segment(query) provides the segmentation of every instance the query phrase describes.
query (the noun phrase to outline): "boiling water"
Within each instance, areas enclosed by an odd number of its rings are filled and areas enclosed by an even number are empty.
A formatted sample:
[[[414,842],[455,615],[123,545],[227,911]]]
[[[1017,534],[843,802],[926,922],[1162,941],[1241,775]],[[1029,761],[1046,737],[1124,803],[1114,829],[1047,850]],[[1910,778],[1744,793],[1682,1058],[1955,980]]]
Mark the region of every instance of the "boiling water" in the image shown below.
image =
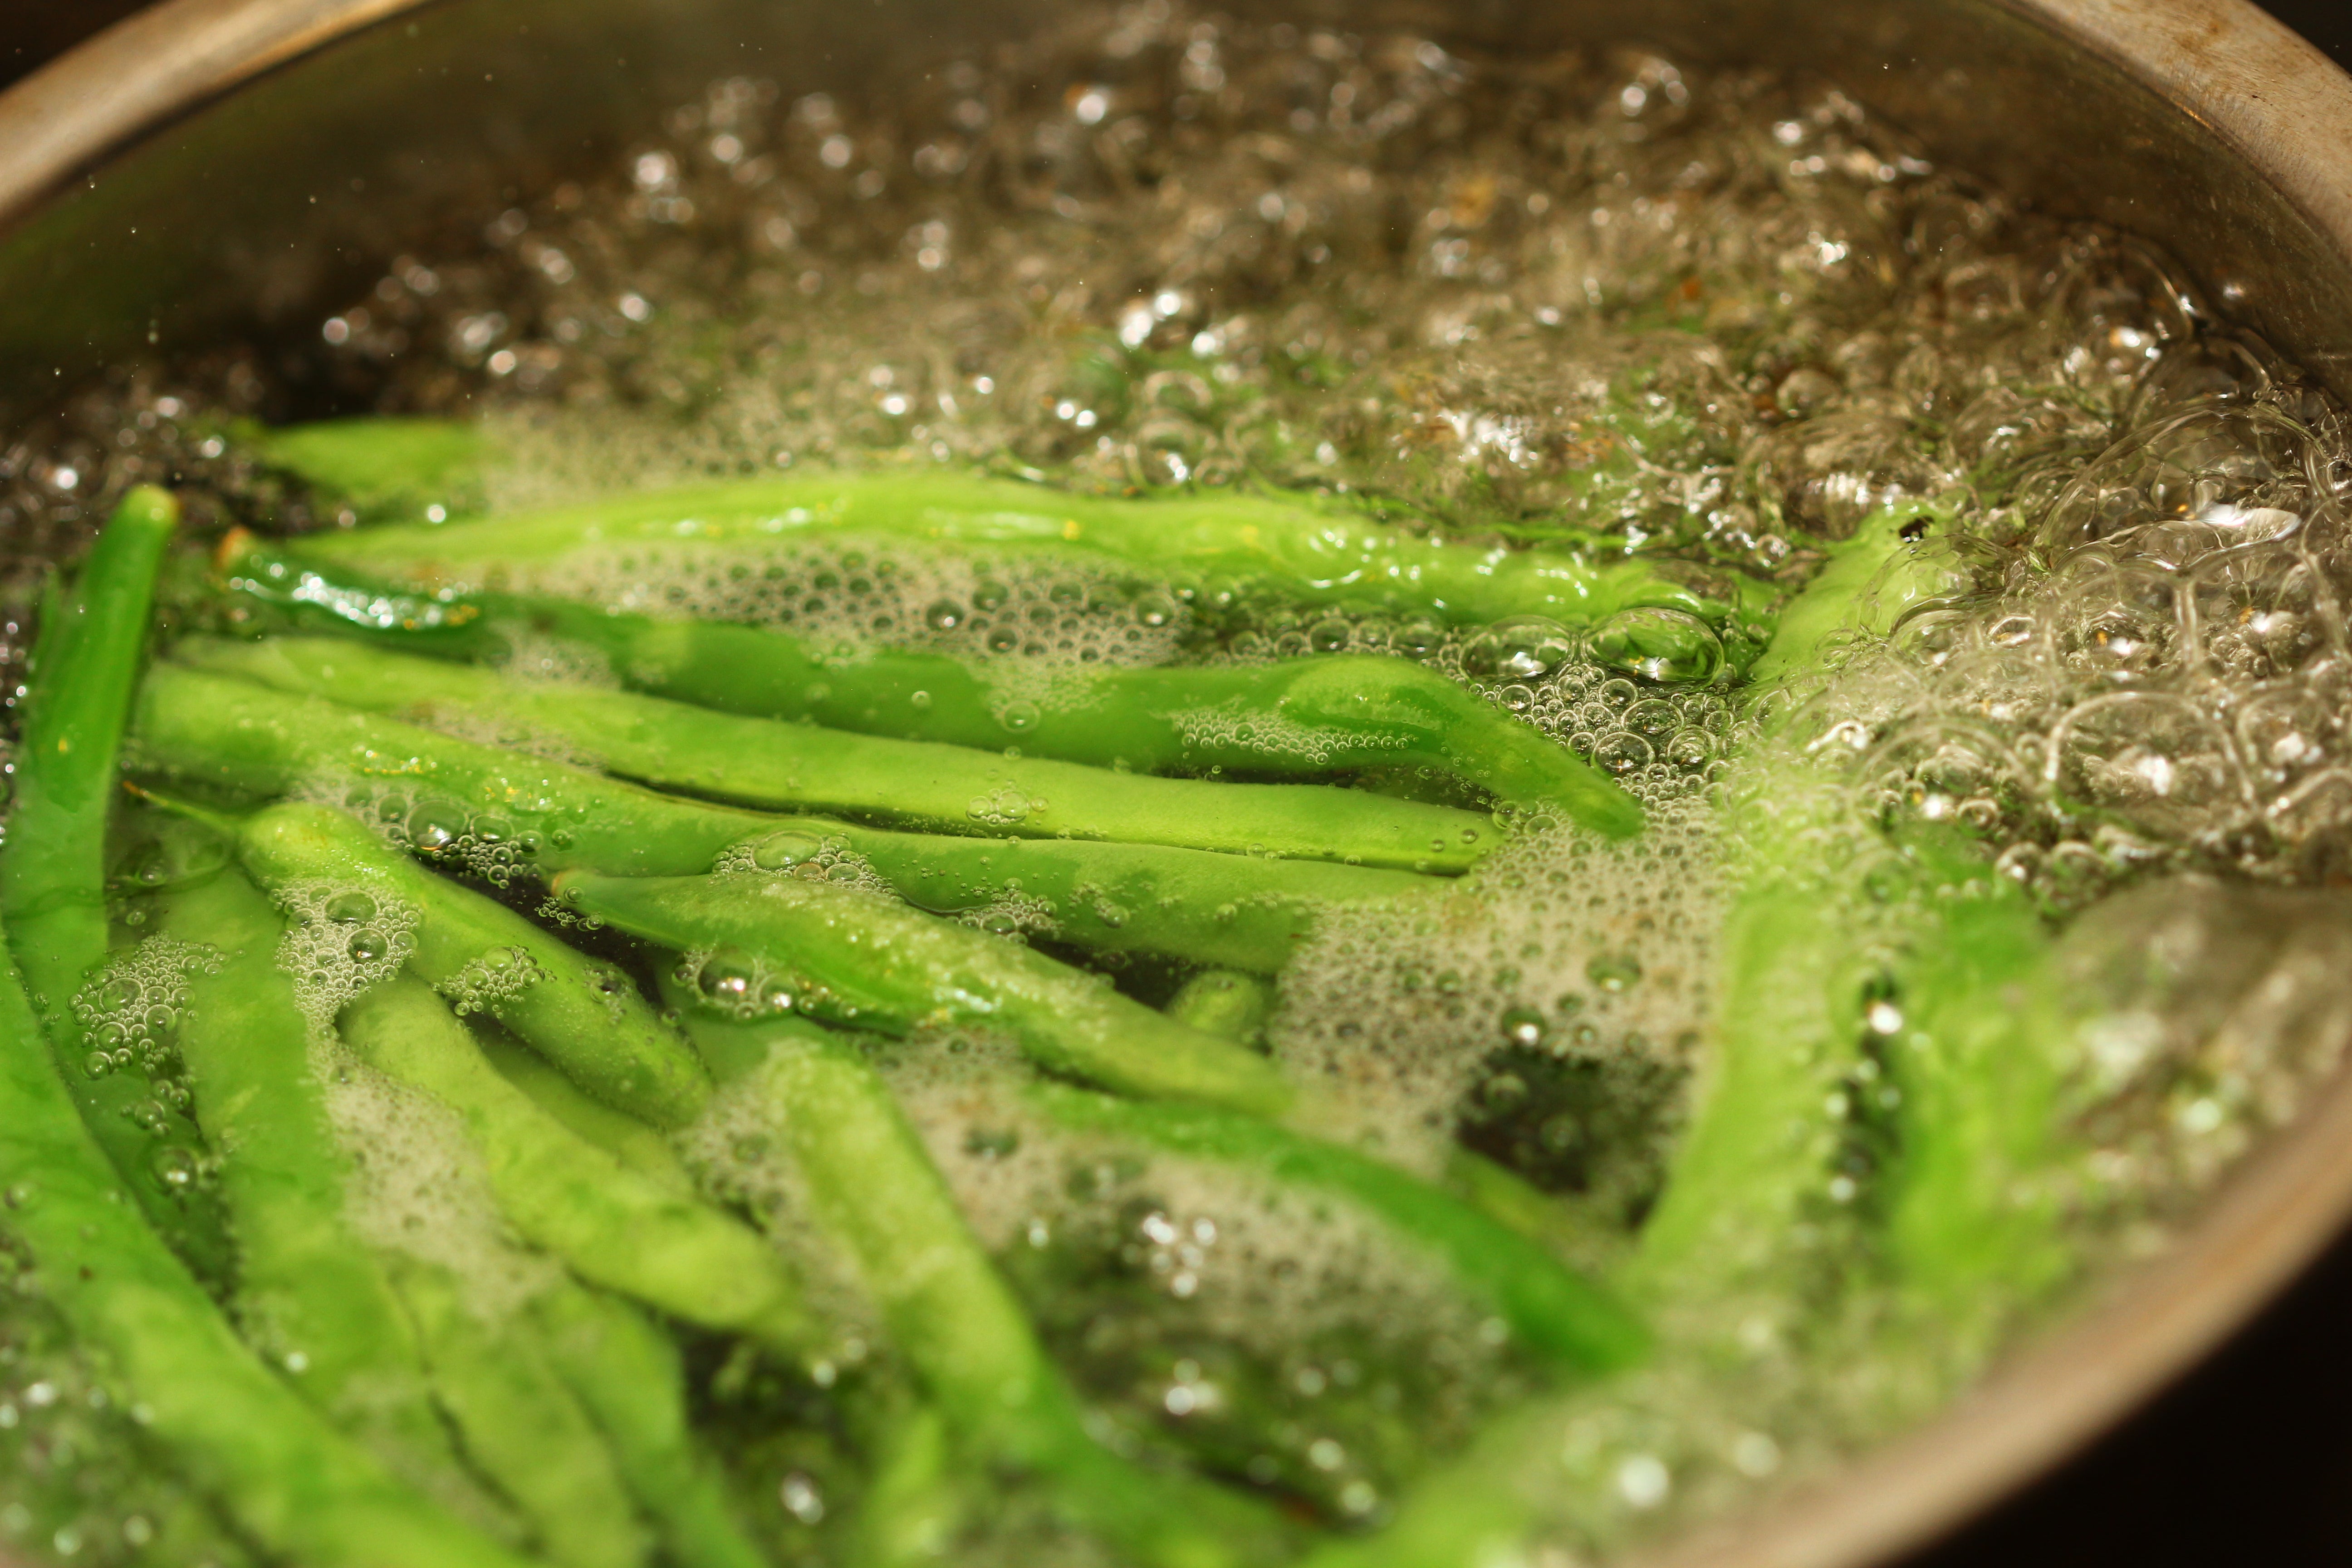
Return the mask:
[[[2084,1274],[2151,1247],[2252,1141],[2291,1117],[2344,1037],[2352,744],[2345,734],[2352,469],[2336,409],[2144,244],[2041,217],[1927,160],[1833,87],[1681,68],[1647,54],[1472,59],[1423,39],[1235,24],[1154,3],[1079,15],[1055,31],[856,96],[726,79],[677,110],[614,171],[467,216],[462,239],[398,258],[291,354],[242,349],[128,373],[15,433],[0,459],[0,530],[15,570],[70,547],[127,484],[170,480],[199,521],[296,532],[362,521],[270,468],[246,421],[331,405],[478,420],[500,451],[480,493],[416,497],[443,514],[751,473],[944,466],[1125,494],[1253,486],[1307,490],[1451,537],[1665,560],[1695,584],[1739,572],[1795,592],[1865,516],[1907,503],[1934,513],[1947,592],[1786,694],[1760,703],[1711,657],[1664,669],[1550,622],[1472,629],[880,544],[808,542],[727,572],[645,551],[572,562],[552,587],[635,607],[755,621],[832,646],[927,646],[996,665],[1009,744],[1086,662],[1259,661],[1346,649],[1423,660],[1612,773],[1645,804],[1652,827],[1629,847],[1532,831],[1432,900],[1328,920],[1283,977],[1268,1042],[1368,1147],[1433,1177],[1466,1145],[1554,1195],[1559,1247],[1596,1270],[1625,1260],[1708,1068],[1722,928],[1751,854],[1734,802],[1776,789],[1815,801],[1822,865],[1862,865],[1906,823],[1954,825],[2067,932],[2069,973],[2104,1008],[2060,1050],[2090,1151],[2063,1181],[2062,1226]],[[897,1047],[884,1064],[929,1148],[1120,1447],[1191,1456],[1343,1529],[1387,1520],[1403,1488],[1538,1381],[1509,1345],[1381,1239],[1192,1162],[1110,1155],[1024,1111],[1000,1042],[955,1035]],[[1892,1093],[1873,1045],[1826,1079],[1810,1136],[1844,1151],[1737,1289],[1664,1291],[1656,1365],[1522,1418],[1506,1460],[1552,1510],[1545,1563],[1583,1561],[1838,1459],[1932,1408],[2057,1298],[1990,1301],[1986,1333],[1928,1344],[1885,1291],[1864,1231]],[[149,1500],[101,1401],[36,1301],[9,1308],[0,1429],[0,1529],[76,1561],[133,1558],[167,1526],[211,1541],[184,1503]],[[861,1471],[824,1399],[698,1349],[698,1395],[779,1552],[824,1561]],[[357,1211],[527,1296],[469,1175],[425,1116],[344,1073],[337,1114],[379,1160]],[[704,1180],[759,1211],[858,1323],[847,1272],[793,1222],[794,1184],[721,1109],[685,1143]],[[1014,1500],[959,1560],[1090,1560]],[[555,645],[516,649],[518,674],[604,683],[613,674]],[[324,947],[296,955],[323,1023],[352,968]],[[1848,910],[1862,945],[1900,945],[1902,900]],[[1173,977],[1142,965],[1113,978],[1158,1001]],[[295,942],[355,940],[322,920]]]

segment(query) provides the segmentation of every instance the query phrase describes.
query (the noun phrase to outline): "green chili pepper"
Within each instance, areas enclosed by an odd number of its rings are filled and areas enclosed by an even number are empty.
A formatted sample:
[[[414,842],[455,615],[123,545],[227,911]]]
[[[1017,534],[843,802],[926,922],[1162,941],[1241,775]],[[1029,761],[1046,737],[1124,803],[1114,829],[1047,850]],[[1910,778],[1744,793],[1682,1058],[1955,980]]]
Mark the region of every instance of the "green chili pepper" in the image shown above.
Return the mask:
[[[803,1357],[824,1340],[782,1259],[750,1230],[711,1205],[666,1190],[568,1130],[493,1069],[445,1004],[417,980],[398,978],[374,988],[344,1009],[343,1037],[363,1059],[395,1079],[423,1089],[457,1113],[484,1163],[485,1178],[501,1214],[521,1236],[562,1259],[584,1279],[708,1328],[746,1333],[792,1357]]]
[[[202,1147],[197,1130],[151,1082],[148,1066],[89,1036],[77,1014],[77,994],[109,950],[104,877],[108,817],[117,800],[116,768],[147,638],[156,576],[179,518],[178,502],[166,491],[144,487],[130,493],[102,530],[72,594],[57,602],[36,652],[14,771],[15,799],[0,851],[0,897],[47,1039],[82,1115],[149,1220],[204,1273],[222,1275],[229,1255],[215,1200],[184,1181],[184,1159],[170,1152]]]
[[[248,1339],[310,1401],[411,1484],[463,1510],[481,1504],[434,1412],[420,1349],[379,1259],[346,1223],[348,1162],[329,1122],[322,1069],[278,952],[285,929],[270,904],[232,868],[161,899],[160,935],[192,945],[184,1013],[174,1034],[194,1089],[198,1123],[218,1147],[235,1151],[219,1177],[236,1242],[236,1304]]]
[[[1014,942],[934,919],[856,888],[753,871],[699,878],[628,879],[567,871],[555,881],[556,895],[564,906],[667,947],[703,955],[696,976],[703,1003],[751,1012],[801,1010],[830,1022],[897,1033],[931,1023],[961,1022],[1003,1028],[1040,1064],[1127,1093],[1202,1102],[1278,1117],[1292,1106],[1296,1093],[1276,1066],[1247,1049],[1182,1025],[1112,990],[1107,984]]]
[[[735,1092],[760,1096],[801,1174],[816,1221],[848,1250],[902,1354],[915,1370],[968,1467],[1030,1472],[1045,1483],[1064,1518],[1119,1545],[1133,1560],[1171,1568],[1206,1568],[1272,1559],[1284,1541],[1278,1519],[1239,1498],[1198,1483],[1152,1477],[1113,1455],[1088,1435],[1076,1397],[1045,1355],[1015,1300],[967,1227],[950,1191],[880,1079],[851,1043],[797,1019],[737,1025],[692,1012],[688,1025],[714,1059],[762,1059]]]
[[[392,654],[338,639],[282,638],[257,644],[194,640],[175,651],[181,660],[274,687],[442,728],[481,729],[552,743],[639,782],[770,809],[848,811],[950,830],[1001,832],[1031,837],[1072,837],[1352,862],[1429,871],[1458,871],[1501,841],[1492,823],[1464,811],[1311,785],[1223,784],[1152,778],[1066,763],[990,755],[964,747],[889,740],[731,715],[622,691],[518,681],[473,667]]]
[[[499,658],[518,628],[583,647],[629,688],[722,711],[813,722],[841,731],[995,750],[1017,744],[1024,755],[1154,773],[1225,768],[1267,776],[1305,776],[1367,767],[1423,769],[1464,776],[1503,801],[1547,811],[1612,836],[1638,831],[1642,813],[1628,795],[1574,754],[1431,669],[1405,659],[1363,656],[1319,656],[1257,666],[1145,668],[1081,665],[1058,673],[1047,700],[1032,700],[989,665],[936,653],[877,648],[823,658],[781,630],[707,621],[658,619],[541,596],[482,595],[468,599],[381,589],[335,578],[302,559],[271,552],[243,532],[224,544],[221,568],[230,587],[413,652]]]
[[[242,1344],[205,1292],[125,1198],[122,1182],[85,1123],[45,1049],[21,978],[0,942],[0,1191],[8,1194],[0,1226],[23,1251],[34,1283],[83,1342],[106,1359],[115,1396],[139,1412],[147,1430],[252,1541],[289,1560],[324,1568],[380,1568],[384,1563],[429,1563],[454,1568],[524,1568],[523,1561],[394,1481],[378,1461],[331,1426]]]
[[[384,952],[391,951],[395,923],[413,919],[405,967],[468,1009],[488,1012],[597,1098],[662,1125],[679,1125],[698,1114],[709,1093],[709,1078],[685,1041],[659,1019],[624,973],[611,965],[591,961],[504,906],[419,868],[356,820],[331,807],[291,803],[257,813],[238,827],[239,851],[248,870],[283,900],[306,888],[331,890],[329,915],[353,928],[353,942],[365,942],[371,931]]]

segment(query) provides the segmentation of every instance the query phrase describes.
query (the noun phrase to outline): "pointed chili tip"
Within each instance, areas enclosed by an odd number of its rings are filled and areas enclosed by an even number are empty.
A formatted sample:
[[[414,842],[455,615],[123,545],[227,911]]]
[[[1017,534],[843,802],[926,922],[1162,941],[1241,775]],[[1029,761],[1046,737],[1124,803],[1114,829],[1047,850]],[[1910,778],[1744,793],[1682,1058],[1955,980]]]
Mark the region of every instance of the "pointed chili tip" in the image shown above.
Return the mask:
[[[223,536],[214,553],[213,563],[216,571],[226,574],[259,548],[261,542],[257,535],[243,525],[235,525]]]
[[[181,517],[181,507],[178,498],[170,490],[153,485],[140,485],[128,491],[119,504],[110,521],[114,524],[144,524],[168,531],[176,528]]]

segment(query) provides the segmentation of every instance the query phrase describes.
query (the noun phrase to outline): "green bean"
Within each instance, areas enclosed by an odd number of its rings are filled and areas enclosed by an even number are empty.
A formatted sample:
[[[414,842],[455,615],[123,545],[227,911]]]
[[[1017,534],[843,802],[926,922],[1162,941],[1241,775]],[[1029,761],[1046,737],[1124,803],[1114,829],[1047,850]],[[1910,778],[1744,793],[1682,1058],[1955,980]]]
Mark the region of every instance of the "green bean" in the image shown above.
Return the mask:
[[[722,849],[774,824],[773,816],[658,795],[634,785],[512,751],[472,742],[320,700],[292,697],[246,681],[163,663],[149,670],[134,712],[134,768],[253,800],[270,800],[303,787],[349,787],[354,805],[378,805],[415,794],[419,803],[397,823],[420,847],[433,849],[483,834],[523,864],[585,865],[617,874],[687,874],[707,870]]]
[[[1949,496],[1882,508],[1866,516],[1849,538],[1831,547],[1829,557],[1799,596],[1783,610],[1770,643],[1748,673],[1752,686],[1768,691],[1823,675],[1835,655],[1857,641],[1885,637],[1907,612],[1942,598],[1957,586],[1942,541],[1963,503],[1963,497]]]
[[[1501,841],[1490,821],[1450,808],[1314,785],[1237,784],[1165,779],[731,715],[635,693],[517,680],[478,668],[384,652],[340,638],[279,638],[258,644],[192,638],[174,651],[177,659],[277,688],[445,728],[489,728],[551,742],[638,782],[769,809],[847,811],[943,829],[1113,840],[1353,862],[1426,871],[1459,871]]]
[[[1066,1520],[1114,1542],[1139,1561],[1171,1568],[1206,1568],[1263,1558],[1281,1541],[1278,1521],[1243,1500],[1200,1484],[1152,1477],[1116,1457],[1088,1436],[1076,1398],[1045,1356],[1018,1304],[968,1228],[950,1190],[886,1086],[852,1044],[797,1019],[736,1025],[697,1013],[688,1026],[699,1037],[736,1036],[705,1049],[739,1059],[764,1047],[765,1066],[747,1085],[769,1111],[802,1177],[817,1223],[849,1250],[899,1350],[918,1374],[968,1463],[984,1470],[1010,1467],[1036,1474]]]
[[[385,590],[334,576],[310,562],[265,550],[250,533],[224,543],[220,568],[231,589],[296,612],[299,624],[323,624],[415,653],[496,659],[510,653],[516,630],[583,647],[632,689],[731,713],[814,722],[834,730],[994,750],[1016,743],[1024,755],[1155,773],[1225,768],[1267,776],[1307,776],[1360,768],[1414,768],[1463,776],[1503,801],[1545,809],[1612,836],[1638,831],[1642,813],[1628,795],[1571,752],[1429,668],[1403,658],[1324,655],[1259,666],[1139,668],[1082,664],[1058,673],[1048,700],[1031,701],[988,665],[938,653],[875,648],[824,658],[787,633],[769,628],[692,619],[660,619],[542,596],[483,595],[470,599]]]
[[[2058,1226],[2063,1195],[2051,1176],[2073,1142],[2066,1132],[2069,1016],[2053,942],[2021,888],[1995,875],[1971,845],[1929,838],[1914,850],[1931,864],[1938,898],[1937,918],[1901,966],[1890,1005],[1901,1015],[1887,1060],[1898,1091],[1895,1165],[1885,1177],[1886,1249],[1908,1307],[1926,1320],[1944,1365],[1972,1372],[1995,1349],[1999,1331],[2072,1274],[2073,1263]]]
[[[416,866],[352,817],[329,807],[290,802],[247,818],[238,833],[239,851],[250,873],[283,898],[308,886],[354,899],[341,913],[360,933],[393,918],[385,905],[415,913],[405,967],[468,1009],[490,1013],[584,1089],[608,1103],[667,1127],[691,1121],[708,1099],[709,1079],[685,1041],[658,1017],[618,968],[592,961],[504,906]]]
[[[1872,989],[1900,957],[1916,911],[1933,904],[1919,868],[1898,854],[1857,856],[1853,801],[1791,755],[1781,725],[1768,722],[1767,738],[1741,761],[1727,809],[1740,883],[1718,941],[1717,1021],[1689,1125],[1674,1153],[1665,1187],[1612,1283],[1661,1316],[1694,1324],[1700,1341],[1675,1348],[1706,1360],[1752,1357],[1752,1347],[1709,1341],[1714,1332],[1779,1335],[1800,1326],[1785,1320],[1792,1303],[1832,1293],[1859,1268],[1852,1207],[1834,1199],[1843,1131],[1837,1115],[1860,1058]],[[1308,1559],[1308,1568],[1465,1568],[1525,1552],[1528,1535],[1557,1507],[1559,1471],[1528,1457],[1555,1450],[1578,1411],[1572,1403],[1550,1399],[1496,1424],[1413,1490],[1387,1531],[1361,1542],[1327,1545]],[[1908,508],[1869,518],[1783,616],[1771,646],[1754,667],[1759,708],[1822,684],[1843,650],[1892,628],[1886,606],[1919,601],[1910,593],[1940,567],[1903,535],[1916,518]]]
[[[318,1568],[380,1568],[386,1563],[433,1563],[438,1568],[524,1568],[521,1560],[399,1484],[361,1447],[337,1431],[241,1344],[207,1294],[143,1220],[42,1047],[26,987],[0,940],[0,1189],[8,1198],[0,1221],[30,1267],[25,1281],[42,1294],[110,1370],[109,1389],[249,1538],[272,1553]]]
[[[918,1405],[899,1415],[881,1438],[874,1473],[857,1524],[852,1562],[856,1568],[926,1568],[944,1559],[957,1527],[969,1508],[975,1474],[955,1465],[949,1426],[934,1405]]]
[[[1193,1028],[1255,1047],[1261,1046],[1265,1029],[1277,1000],[1270,984],[1250,973],[1230,970],[1208,970],[1190,977],[1163,1009],[1169,1016]]]
[[[471,1460],[511,1498],[536,1534],[538,1549],[561,1568],[635,1568],[646,1561],[651,1547],[602,1431],[555,1369],[536,1331],[521,1316],[495,1316],[467,1300],[465,1281],[440,1265],[394,1254],[390,1270],[425,1349],[438,1396],[460,1433]]]
[[[1583,626],[1632,607],[1672,608],[1717,626],[1737,625],[1778,596],[1764,585],[1728,576],[1719,581],[1640,558],[1596,565],[1577,552],[1444,544],[1341,508],[1295,498],[1230,492],[1139,500],[1066,493],[1005,480],[956,474],[832,474],[615,497],[524,516],[428,527],[373,529],[312,536],[305,552],[399,582],[457,591],[529,589],[548,571],[593,551],[641,563],[661,553],[721,563],[793,542],[875,541],[978,554],[1056,558],[1082,567],[1188,587],[1264,589],[1311,603],[1438,616],[1456,625],[1481,625],[1530,614]]]
[[[1362,1208],[1407,1242],[1439,1258],[1454,1279],[1486,1302],[1523,1342],[1561,1365],[1587,1373],[1616,1370],[1641,1361],[1649,1347],[1646,1331],[1622,1306],[1513,1230],[1401,1171],[1348,1149],[1298,1135],[1257,1119],[1199,1106],[1143,1105],[1042,1080],[1029,1089],[1030,1103],[1064,1128],[1145,1144],[1184,1157],[1254,1170],[1282,1185],[1317,1190]]]
[[[236,431],[264,465],[295,472],[328,502],[350,508],[357,519],[375,526],[396,521],[430,521],[436,506],[445,516],[477,505],[488,444],[474,426],[428,418],[376,416],[317,422],[276,429]]]
[[[487,1183],[502,1215],[521,1236],[557,1257],[583,1278],[707,1328],[746,1334],[792,1358],[804,1359],[823,1340],[781,1258],[750,1229],[710,1205],[663,1188],[567,1129],[496,1072],[445,1004],[419,981],[401,977],[375,988],[346,1006],[341,1026],[345,1040],[358,1055],[388,1076],[425,1091],[457,1113],[484,1164]]]
[[[1919,873],[1899,855],[1877,860],[1854,851],[1853,802],[1835,784],[1812,781],[1776,731],[1767,736],[1733,782],[1730,837],[1738,847],[1741,884],[1719,943],[1722,997],[1716,1039],[1691,1121],[1629,1268],[1637,1290],[1696,1300],[1715,1291],[1744,1291],[1801,1262],[1789,1249],[1804,1207],[1827,1199],[1840,1134],[1822,1112],[1859,1061],[1869,989],[1899,957]],[[1919,540],[1940,518],[1931,508],[1887,508],[1864,521],[1785,613],[1772,644],[1757,664],[1759,701],[1820,681],[1846,647],[1884,635],[1895,615],[1945,581],[1934,550]]]
[[[943,913],[1044,915],[1044,934],[1101,952],[1156,952],[1198,963],[1261,972],[1278,968],[1325,907],[1376,902],[1433,885],[1409,873],[1170,848],[1052,839],[993,839],[908,834],[811,819],[785,819],[660,795],[599,775],[344,708],[163,663],[150,672],[139,708],[139,763],[150,772],[261,799],[322,785],[343,789],[354,808],[393,809],[404,834],[416,845],[494,843],[504,866],[652,875],[700,874],[739,841],[772,836],[775,866],[798,863],[807,844],[837,837],[911,903]]]
[[[306,1023],[277,956],[284,929],[274,909],[232,867],[162,900],[160,934],[208,948],[212,957],[186,975],[185,1009],[175,1035],[191,1079],[200,1126],[215,1146],[234,1151],[218,1178],[234,1226],[237,1268],[236,1303],[249,1340],[310,1401],[413,1486],[459,1507],[478,1501],[435,1414],[419,1347],[377,1256],[346,1224],[348,1162],[331,1126]]]
[[[545,1347],[553,1367],[602,1429],[638,1506],[653,1520],[676,1568],[768,1568],[766,1557],[749,1539],[734,1517],[724,1479],[689,1431],[685,1401],[684,1373],[677,1348],[667,1334],[625,1303],[583,1288],[567,1286],[544,1293],[533,1301],[533,1316],[545,1333]]]
[[[682,879],[625,879],[567,871],[555,880],[556,895],[567,907],[669,948],[706,953],[697,978],[704,1002],[751,1010],[803,1010],[825,1020],[899,1034],[929,1023],[974,1023],[1003,1028],[1039,1065],[1129,1093],[1222,1105],[1258,1114],[1279,1115],[1292,1108],[1296,1092],[1276,1066],[1246,1049],[1176,1022],[1082,973],[1018,944],[932,918],[854,887],[753,872]]]
[[[639,1176],[675,1195],[698,1196],[698,1185],[667,1139],[653,1126],[586,1094],[538,1053],[520,1044],[493,1021],[476,1015],[467,1020],[484,1058],[510,1084],[526,1095],[541,1111]]]
[[[0,849],[0,899],[44,1033],[81,1114],[149,1220],[205,1273],[218,1275],[229,1255],[217,1206],[209,1192],[188,1186],[170,1150],[201,1145],[196,1131],[183,1112],[155,1093],[145,1067],[101,1051],[77,1015],[77,994],[109,950],[105,898],[106,837],[125,724],[146,643],[157,574],[177,524],[179,505],[166,491],[143,487],[131,492],[103,528],[71,595],[55,605],[54,621],[43,628],[23,709],[26,718],[14,767],[15,799]]]

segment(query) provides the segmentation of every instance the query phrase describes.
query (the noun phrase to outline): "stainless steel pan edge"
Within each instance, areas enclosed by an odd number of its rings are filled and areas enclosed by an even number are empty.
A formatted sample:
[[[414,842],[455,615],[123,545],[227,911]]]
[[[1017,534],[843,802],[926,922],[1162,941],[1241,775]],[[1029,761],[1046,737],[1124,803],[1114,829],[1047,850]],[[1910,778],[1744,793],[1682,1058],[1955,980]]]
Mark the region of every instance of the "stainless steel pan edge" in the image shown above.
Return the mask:
[[[1703,57],[1736,54],[1799,19],[1817,25],[1853,89],[1958,162],[2039,194],[2046,204],[2180,240],[2214,295],[2352,397],[2352,79],[2244,0],[1911,0],[1800,6],[1779,0],[1562,0],[1425,7],[1402,0],[1302,0],[1291,11],[1417,23],[1441,34],[1644,34]],[[2109,1283],[2101,1303],[2020,1353],[1950,1412],[1829,1479],[1682,1540],[1654,1560],[1654,1568],[1859,1568],[1932,1540],[2059,1461],[2164,1386],[2275,1295],[2352,1217],[2352,1074],[2334,1083],[2305,1119],[2236,1172],[2190,1232],[2158,1261]],[[34,243],[47,221],[178,125],[243,86],[412,12],[486,8],[466,0],[166,0],[0,94],[0,235]],[[16,312],[0,312],[0,373],[29,384],[68,374],[58,336],[23,346]],[[1986,128],[1984,116],[2025,111],[2036,70],[2054,100],[2077,91],[2098,113],[2047,105],[2048,142]],[[101,363],[123,344],[92,323],[74,339],[89,352],[72,369]],[[2119,154],[2158,165],[2137,181],[2102,178]],[[990,14],[1038,9],[1013,0]],[[1874,93],[1873,59],[1887,83]]]

